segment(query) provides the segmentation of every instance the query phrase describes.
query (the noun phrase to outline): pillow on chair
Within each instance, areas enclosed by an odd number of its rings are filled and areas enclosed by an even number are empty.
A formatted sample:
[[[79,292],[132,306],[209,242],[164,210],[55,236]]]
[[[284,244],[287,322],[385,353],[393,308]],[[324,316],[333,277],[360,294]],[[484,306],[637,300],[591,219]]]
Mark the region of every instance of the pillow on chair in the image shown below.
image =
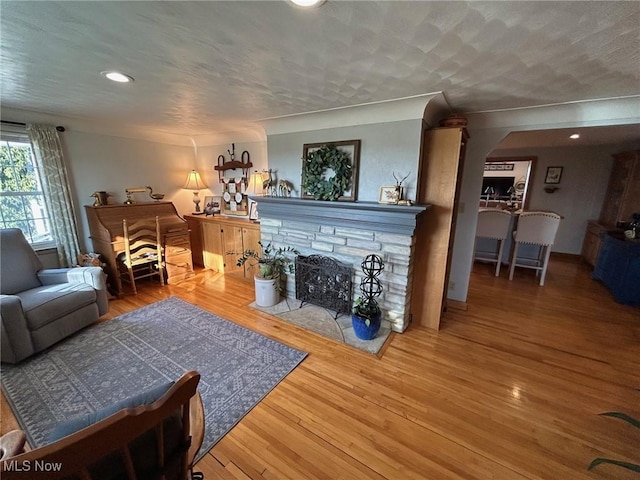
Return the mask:
[[[168,383],[158,386],[120,401],[99,411],[88,414],[82,417],[73,418],[62,423],[56,426],[49,436],[49,442],[52,443],[60,439],[98,422],[119,411],[128,408],[134,408],[141,405],[147,405],[153,403],[161,397],[173,386],[175,382],[168,382]]]
[[[52,443],[102,420],[123,409],[152,404],[161,397],[173,386],[175,382],[169,382],[118,402],[100,411],[66,421],[56,427],[49,436]],[[179,411],[175,411],[172,415],[166,418],[163,422],[164,429],[165,465],[163,472],[168,479],[178,478],[183,459],[182,452],[189,448],[189,444],[183,445],[178,441],[182,427],[182,420]],[[150,478],[157,473],[157,438],[155,428],[152,428],[130,442],[133,467],[139,478]],[[118,480],[127,476],[127,470],[118,452],[112,452],[90,467],[91,478],[102,480]]]

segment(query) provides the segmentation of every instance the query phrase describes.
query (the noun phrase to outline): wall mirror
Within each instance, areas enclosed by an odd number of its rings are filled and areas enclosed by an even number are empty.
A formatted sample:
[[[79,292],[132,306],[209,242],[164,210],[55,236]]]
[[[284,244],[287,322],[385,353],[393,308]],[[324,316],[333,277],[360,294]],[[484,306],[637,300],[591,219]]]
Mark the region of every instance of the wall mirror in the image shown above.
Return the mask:
[[[527,207],[527,195],[531,178],[532,167],[536,157],[530,156],[526,157],[487,157],[484,168],[483,181],[480,202],[480,207],[495,207],[514,210],[523,209]]]

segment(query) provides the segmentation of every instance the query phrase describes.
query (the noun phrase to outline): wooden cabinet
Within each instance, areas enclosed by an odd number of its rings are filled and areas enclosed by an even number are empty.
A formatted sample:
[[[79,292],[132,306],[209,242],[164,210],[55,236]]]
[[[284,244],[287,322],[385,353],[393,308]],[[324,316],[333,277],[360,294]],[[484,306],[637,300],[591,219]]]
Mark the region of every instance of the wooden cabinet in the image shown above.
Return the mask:
[[[621,236],[608,234],[603,237],[601,251],[591,278],[601,281],[608,288],[617,302],[630,305],[640,305],[640,242],[628,240]]]
[[[589,221],[587,227],[582,249],[582,256],[586,262],[595,267],[601,246],[603,236],[605,235],[608,229],[606,227],[595,221]]]
[[[630,222],[633,213],[640,212],[640,165],[640,151],[630,151],[613,155],[614,162],[606,194],[603,203],[600,217],[598,221],[589,221],[583,242],[582,255],[586,262],[595,267],[597,263],[603,239],[607,232],[616,230],[620,222]]]
[[[228,218],[223,216],[205,217],[187,216],[187,221],[195,227],[191,229],[194,238],[191,243],[201,245],[201,250],[194,255],[194,262],[196,257],[202,258],[202,265],[206,268],[226,274],[238,274],[250,279],[254,275],[249,266],[237,266],[237,260],[245,250],[250,249],[260,251],[260,226],[245,219]]]
[[[421,268],[414,268],[414,274],[412,292],[412,315],[421,325],[438,330],[441,314],[445,306],[455,229],[459,193],[467,139],[468,135],[466,129],[458,127],[448,127],[423,131],[417,202],[430,205],[428,211],[422,215],[416,229],[415,264]]]
[[[640,212],[640,151],[629,151],[613,155],[614,162],[607,191],[599,220],[601,224],[610,227],[616,227],[618,222],[627,222],[631,221],[631,215],[635,212]]]

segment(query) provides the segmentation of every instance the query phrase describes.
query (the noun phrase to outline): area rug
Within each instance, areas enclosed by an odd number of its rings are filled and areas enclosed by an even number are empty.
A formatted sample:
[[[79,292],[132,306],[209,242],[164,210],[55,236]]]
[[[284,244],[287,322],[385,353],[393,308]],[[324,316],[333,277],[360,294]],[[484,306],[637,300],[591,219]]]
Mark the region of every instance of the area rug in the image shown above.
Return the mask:
[[[283,298],[277,305],[270,307],[260,307],[253,302],[248,306],[278,317],[288,322],[309,330],[335,341],[346,344],[373,354],[377,354],[385,344],[391,332],[390,328],[383,325],[374,339],[370,340],[361,340],[356,337],[351,321],[350,315],[338,314],[336,318],[335,312],[325,308],[309,304],[300,307],[300,300],[289,298]]]
[[[203,401],[206,419],[205,437],[198,459],[204,454],[306,357],[306,353],[289,347],[203,310],[177,298],[171,297],[86,329],[44,352],[16,365],[2,364],[2,388],[20,424],[27,434],[30,445],[37,447],[46,444],[50,431],[62,421],[99,410],[117,401],[158,385],[178,379],[185,371],[196,370],[201,374],[199,388]]]

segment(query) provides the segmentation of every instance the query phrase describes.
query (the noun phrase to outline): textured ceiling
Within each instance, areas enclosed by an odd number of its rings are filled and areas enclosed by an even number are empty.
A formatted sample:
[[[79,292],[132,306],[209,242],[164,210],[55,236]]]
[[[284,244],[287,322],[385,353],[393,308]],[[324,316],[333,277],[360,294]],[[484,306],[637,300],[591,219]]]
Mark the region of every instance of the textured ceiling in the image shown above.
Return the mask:
[[[328,0],[322,7],[311,10],[298,9],[285,1],[235,2],[17,2],[3,0],[0,6],[1,34],[1,106],[39,111],[187,135],[232,130],[259,119],[379,101],[442,91],[455,112],[472,112],[640,94],[640,2],[481,2],[347,2]],[[107,81],[98,72],[118,68],[136,78],[135,84],[122,85]]]

